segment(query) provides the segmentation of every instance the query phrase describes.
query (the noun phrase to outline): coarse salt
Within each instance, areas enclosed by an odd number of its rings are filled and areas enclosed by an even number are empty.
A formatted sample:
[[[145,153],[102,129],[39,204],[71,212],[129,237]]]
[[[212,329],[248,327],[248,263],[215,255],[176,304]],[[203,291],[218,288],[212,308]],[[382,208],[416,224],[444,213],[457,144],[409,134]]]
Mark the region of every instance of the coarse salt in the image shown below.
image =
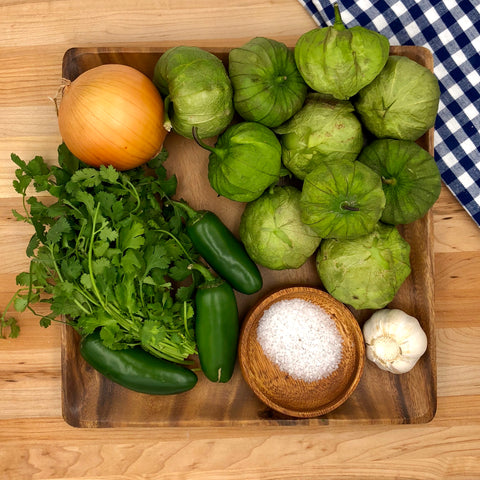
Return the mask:
[[[312,382],[325,378],[337,369],[342,358],[343,340],[332,318],[318,305],[303,299],[289,299],[276,302],[263,313],[257,328],[257,339],[265,354],[272,362],[276,363],[281,370],[296,379]]]

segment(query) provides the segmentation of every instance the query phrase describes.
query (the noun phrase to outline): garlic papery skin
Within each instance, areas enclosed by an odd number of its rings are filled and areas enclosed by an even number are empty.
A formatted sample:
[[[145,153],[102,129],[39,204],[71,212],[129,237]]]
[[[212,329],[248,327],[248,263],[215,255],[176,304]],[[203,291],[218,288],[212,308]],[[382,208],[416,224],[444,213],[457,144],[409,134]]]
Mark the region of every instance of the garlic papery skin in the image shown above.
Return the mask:
[[[398,309],[383,309],[375,312],[364,324],[362,329],[366,347],[366,357],[383,370],[396,374],[401,374],[410,371],[427,349],[428,341],[426,335],[417,319]]]

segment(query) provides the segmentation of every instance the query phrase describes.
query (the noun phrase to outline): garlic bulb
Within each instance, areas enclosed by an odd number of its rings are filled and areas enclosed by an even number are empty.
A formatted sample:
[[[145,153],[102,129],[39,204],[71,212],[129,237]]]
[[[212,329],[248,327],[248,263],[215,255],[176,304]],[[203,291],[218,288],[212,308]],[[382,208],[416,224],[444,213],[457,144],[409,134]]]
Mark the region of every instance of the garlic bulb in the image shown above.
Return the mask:
[[[420,357],[425,353],[427,346],[427,337],[417,319],[398,309],[383,309],[375,312],[363,325],[363,334],[366,345],[366,357],[380,368],[396,374],[406,373],[414,367]]]

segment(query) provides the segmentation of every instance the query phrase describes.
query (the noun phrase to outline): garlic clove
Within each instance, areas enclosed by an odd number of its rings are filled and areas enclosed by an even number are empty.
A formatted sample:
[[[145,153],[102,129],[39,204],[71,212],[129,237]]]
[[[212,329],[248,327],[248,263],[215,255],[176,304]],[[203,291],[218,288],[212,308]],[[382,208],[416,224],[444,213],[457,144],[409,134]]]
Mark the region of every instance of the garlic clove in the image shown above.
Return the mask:
[[[425,352],[427,348],[428,341],[425,332],[421,329],[416,329],[414,336],[412,335],[400,344],[402,351],[402,355],[407,358],[413,359],[422,356]]]
[[[396,374],[400,374],[409,372],[415,366],[419,359],[420,358],[416,357],[414,359],[403,357],[401,358],[400,358],[389,366],[391,372]]]
[[[390,371],[389,366],[390,365],[386,364],[380,359],[376,356],[374,350],[370,347],[367,345],[366,349],[366,353],[367,359],[374,363],[377,367],[383,370]]]

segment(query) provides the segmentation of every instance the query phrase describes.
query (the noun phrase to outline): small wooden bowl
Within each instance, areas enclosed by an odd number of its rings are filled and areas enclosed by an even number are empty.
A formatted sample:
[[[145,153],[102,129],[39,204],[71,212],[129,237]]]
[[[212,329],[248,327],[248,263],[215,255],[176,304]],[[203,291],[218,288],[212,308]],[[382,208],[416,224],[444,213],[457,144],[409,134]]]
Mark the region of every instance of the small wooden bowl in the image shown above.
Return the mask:
[[[365,347],[361,329],[356,319],[347,307],[322,290],[308,287],[292,287],[280,290],[266,297],[250,310],[243,323],[240,335],[238,356],[242,374],[246,382],[261,401],[273,409],[286,415],[305,418],[323,415],[337,408],[349,398],[359,383],[365,363]],[[309,382],[292,378],[289,374],[280,370],[278,366],[267,358],[257,340],[257,326],[265,310],[278,301],[298,298],[319,305],[335,322],[338,330],[343,339],[342,357],[338,368],[328,376],[317,381]]]

